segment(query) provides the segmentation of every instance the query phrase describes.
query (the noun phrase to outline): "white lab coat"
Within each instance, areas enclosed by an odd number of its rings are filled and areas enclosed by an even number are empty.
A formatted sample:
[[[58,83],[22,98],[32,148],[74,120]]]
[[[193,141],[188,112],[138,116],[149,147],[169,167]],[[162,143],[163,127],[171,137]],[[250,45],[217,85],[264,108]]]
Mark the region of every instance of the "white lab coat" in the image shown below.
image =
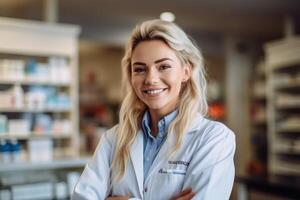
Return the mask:
[[[123,179],[119,182],[111,183],[111,165],[114,153],[116,131],[116,127],[112,128],[104,134],[92,160],[86,166],[75,188],[72,198],[74,200],[104,200],[110,195],[114,195],[129,196],[133,199],[156,200],[167,200],[186,188],[191,187],[195,195],[193,199],[200,200],[228,200],[233,186],[235,172],[233,159],[235,150],[235,136],[231,130],[221,123],[209,120],[204,118],[200,114],[194,119],[190,128],[184,136],[180,149],[170,158],[167,157],[169,151],[174,145],[176,140],[174,134],[169,133],[166,141],[161,148],[151,167],[144,184],[143,179],[143,134],[140,130],[130,152],[130,158]]]

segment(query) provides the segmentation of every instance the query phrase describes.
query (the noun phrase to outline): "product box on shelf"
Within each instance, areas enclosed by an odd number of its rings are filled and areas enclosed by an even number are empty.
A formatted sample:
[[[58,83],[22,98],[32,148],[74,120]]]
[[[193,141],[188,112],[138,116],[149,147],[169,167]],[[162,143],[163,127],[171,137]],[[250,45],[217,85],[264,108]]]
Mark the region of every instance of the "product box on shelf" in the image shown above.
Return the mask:
[[[8,122],[8,131],[9,135],[14,136],[26,136],[30,135],[30,122],[28,120],[24,119],[10,119]]]
[[[43,162],[52,161],[53,159],[53,141],[50,139],[32,139],[28,140],[28,150],[29,158],[31,162]]]

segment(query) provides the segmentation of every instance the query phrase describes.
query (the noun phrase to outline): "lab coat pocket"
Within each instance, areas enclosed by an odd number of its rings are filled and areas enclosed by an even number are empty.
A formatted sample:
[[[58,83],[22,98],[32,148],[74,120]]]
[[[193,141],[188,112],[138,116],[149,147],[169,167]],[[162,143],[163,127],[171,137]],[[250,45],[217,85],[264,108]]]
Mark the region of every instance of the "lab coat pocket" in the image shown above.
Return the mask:
[[[180,192],[181,192],[183,185],[186,172],[186,169],[178,168],[160,168],[154,178],[156,184],[152,184],[153,193],[155,194],[163,188],[164,188],[164,192],[163,193],[159,193],[160,197],[159,199],[169,199]]]

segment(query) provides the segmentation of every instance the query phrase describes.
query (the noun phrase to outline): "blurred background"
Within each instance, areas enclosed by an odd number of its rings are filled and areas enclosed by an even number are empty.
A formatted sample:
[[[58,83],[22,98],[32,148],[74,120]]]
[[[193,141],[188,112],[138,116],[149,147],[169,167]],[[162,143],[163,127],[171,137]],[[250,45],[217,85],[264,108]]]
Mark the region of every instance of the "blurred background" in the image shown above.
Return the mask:
[[[118,122],[118,112],[121,100],[121,68],[120,64],[125,45],[132,29],[136,24],[145,20],[159,18],[177,23],[195,40],[204,55],[208,81],[209,118],[223,122],[235,132],[237,145],[235,157],[236,175],[234,188],[231,199],[245,200],[250,199],[264,200],[273,199],[300,199],[300,96],[300,0],[172,0],[159,1],[117,0],[0,0],[0,199],[68,199],[71,192],[86,162],[90,159],[103,132]]]

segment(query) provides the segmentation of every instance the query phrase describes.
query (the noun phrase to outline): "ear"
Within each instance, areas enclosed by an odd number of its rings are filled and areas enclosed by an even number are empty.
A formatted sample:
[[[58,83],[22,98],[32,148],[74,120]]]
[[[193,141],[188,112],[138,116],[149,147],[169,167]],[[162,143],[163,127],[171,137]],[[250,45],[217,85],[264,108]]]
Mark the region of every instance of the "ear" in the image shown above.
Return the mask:
[[[186,82],[190,79],[192,71],[192,68],[190,64],[186,64],[183,69],[184,71],[184,75],[182,81],[182,82]]]

